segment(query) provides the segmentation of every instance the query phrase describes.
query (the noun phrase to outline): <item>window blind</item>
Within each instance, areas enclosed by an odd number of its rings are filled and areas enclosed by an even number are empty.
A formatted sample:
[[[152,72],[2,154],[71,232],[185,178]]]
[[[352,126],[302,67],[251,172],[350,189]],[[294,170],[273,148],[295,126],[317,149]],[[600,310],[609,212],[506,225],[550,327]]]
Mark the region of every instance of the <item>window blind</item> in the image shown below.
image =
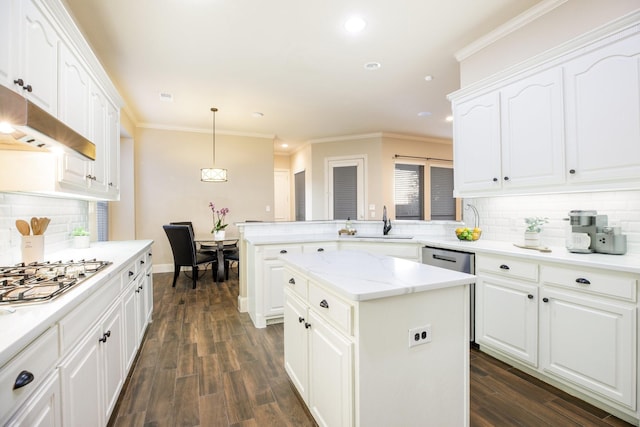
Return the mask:
[[[350,218],[357,219],[357,166],[344,166],[342,167],[333,167],[333,219],[345,219]]]
[[[453,168],[446,168],[430,167],[431,171],[430,175],[431,179],[431,220],[455,220],[456,216],[456,211],[455,198],[453,198]]]
[[[294,181],[295,203],[295,221],[305,221],[306,216],[305,215],[305,170],[294,174]]]
[[[395,210],[397,219],[415,219],[420,220],[424,219],[424,166],[413,164],[395,164]]]

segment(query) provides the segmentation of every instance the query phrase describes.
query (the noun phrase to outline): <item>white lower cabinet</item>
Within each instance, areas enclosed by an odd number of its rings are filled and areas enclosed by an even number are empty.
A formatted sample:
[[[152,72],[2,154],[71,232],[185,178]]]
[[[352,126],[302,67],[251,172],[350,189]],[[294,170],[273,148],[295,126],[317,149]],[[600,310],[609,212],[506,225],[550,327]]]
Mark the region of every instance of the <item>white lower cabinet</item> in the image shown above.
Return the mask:
[[[69,357],[64,360],[60,366],[62,381],[63,418],[66,425],[72,426],[93,425],[105,425],[114,406],[126,376],[124,370],[123,332],[122,311],[120,303],[116,303],[110,309],[106,316],[94,326]]]
[[[29,402],[17,412],[7,424],[7,427],[21,426],[28,427],[62,427],[60,400],[61,402],[59,373],[56,368],[44,382],[37,392]]]
[[[637,296],[638,278],[635,274],[588,268],[577,268],[571,265],[530,262],[516,258],[477,254],[476,263],[478,278],[476,289],[476,322],[477,340],[481,349],[490,353],[564,389],[585,398],[591,403],[622,416],[637,418],[638,353],[638,305]],[[530,281],[513,279],[514,275],[529,276]],[[514,266],[515,273],[505,269],[500,272],[500,266]]]

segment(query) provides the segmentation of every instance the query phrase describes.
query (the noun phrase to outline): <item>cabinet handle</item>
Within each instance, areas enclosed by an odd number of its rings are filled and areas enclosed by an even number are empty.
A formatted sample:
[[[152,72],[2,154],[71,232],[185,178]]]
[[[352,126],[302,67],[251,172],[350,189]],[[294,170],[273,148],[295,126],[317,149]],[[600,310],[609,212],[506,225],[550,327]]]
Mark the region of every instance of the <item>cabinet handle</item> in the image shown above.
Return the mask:
[[[152,257],[152,253],[148,253],[148,256],[151,257]]]
[[[20,78],[15,80],[14,79],[13,83],[21,87],[25,86],[24,85],[24,83],[23,79]],[[25,372],[24,370],[23,372]]]
[[[302,317],[299,317],[298,319],[299,323],[302,323],[306,320]]]
[[[317,252],[323,252],[324,250],[324,248],[319,248],[318,247]]]
[[[528,299],[532,299],[535,297],[531,294],[529,294],[527,295]]]
[[[575,174],[576,172],[576,170],[574,169],[570,169],[569,172],[571,174]]]
[[[575,281],[580,284],[589,285],[591,284],[589,280],[585,278],[577,278]]]
[[[509,181],[509,177],[507,176],[505,176],[504,179],[504,181]]]
[[[30,85],[25,85],[27,86],[23,86],[23,90],[27,90],[26,91],[31,93],[32,91],[32,86]]]
[[[109,338],[111,334],[110,330],[103,334],[102,338],[99,338],[99,342],[101,342],[106,343],[108,336]]]
[[[290,284],[295,285],[295,283],[296,283],[294,278],[290,278],[288,282]]]
[[[329,305],[327,301],[323,299],[320,303],[319,302],[320,307],[329,309]]]
[[[140,264],[142,265],[146,263],[145,262],[144,260],[140,260]]]
[[[14,383],[13,390],[15,390],[23,387],[27,385],[33,381],[34,380],[34,376],[31,372],[24,370],[19,373]]]
[[[304,324],[306,329],[307,329],[311,328],[311,324],[305,322],[305,324]]]
[[[504,270],[508,270],[511,268],[507,265],[503,264],[499,266],[500,269]]]
[[[280,251],[280,254],[286,254],[287,252],[288,251],[284,249]]]
[[[140,293],[141,287],[138,287],[135,291],[135,293]]]
[[[131,271],[129,271],[128,274],[129,277],[133,276],[135,274]]]
[[[109,182],[108,185],[108,186],[112,187],[113,186],[113,182]]]
[[[546,303],[549,302],[549,299],[545,297],[546,298],[541,299],[544,300],[542,301]]]
[[[494,182],[498,182],[498,178],[495,177],[491,180]]]

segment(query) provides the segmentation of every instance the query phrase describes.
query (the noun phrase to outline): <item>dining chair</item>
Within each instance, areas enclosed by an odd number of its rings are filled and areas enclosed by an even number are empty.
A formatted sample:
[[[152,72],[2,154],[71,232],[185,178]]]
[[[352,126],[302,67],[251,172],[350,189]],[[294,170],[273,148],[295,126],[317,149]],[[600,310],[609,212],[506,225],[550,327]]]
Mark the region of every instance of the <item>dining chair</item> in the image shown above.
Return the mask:
[[[227,281],[229,278],[229,272],[232,263],[237,264],[238,268],[238,278],[240,273],[239,262],[239,253],[238,242],[237,239],[234,243],[225,244],[223,250],[225,266],[225,277]]]
[[[171,224],[162,226],[170,243],[173,254],[174,262],[174,274],[172,287],[176,287],[176,282],[182,267],[191,267],[192,273],[193,289],[196,289],[196,284],[199,274],[199,267],[208,265],[217,263],[215,254],[201,252],[197,252],[192,229],[189,225],[178,225]]]

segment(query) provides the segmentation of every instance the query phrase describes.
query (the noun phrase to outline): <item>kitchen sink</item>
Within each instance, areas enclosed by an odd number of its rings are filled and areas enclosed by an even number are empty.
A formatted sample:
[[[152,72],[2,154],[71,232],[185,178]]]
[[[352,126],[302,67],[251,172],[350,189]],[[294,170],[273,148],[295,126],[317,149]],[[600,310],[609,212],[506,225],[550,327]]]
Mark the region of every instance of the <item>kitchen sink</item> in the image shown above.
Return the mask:
[[[365,235],[355,234],[357,235],[349,236],[344,236],[342,237],[351,238],[355,238],[376,239],[413,239],[413,235]]]

